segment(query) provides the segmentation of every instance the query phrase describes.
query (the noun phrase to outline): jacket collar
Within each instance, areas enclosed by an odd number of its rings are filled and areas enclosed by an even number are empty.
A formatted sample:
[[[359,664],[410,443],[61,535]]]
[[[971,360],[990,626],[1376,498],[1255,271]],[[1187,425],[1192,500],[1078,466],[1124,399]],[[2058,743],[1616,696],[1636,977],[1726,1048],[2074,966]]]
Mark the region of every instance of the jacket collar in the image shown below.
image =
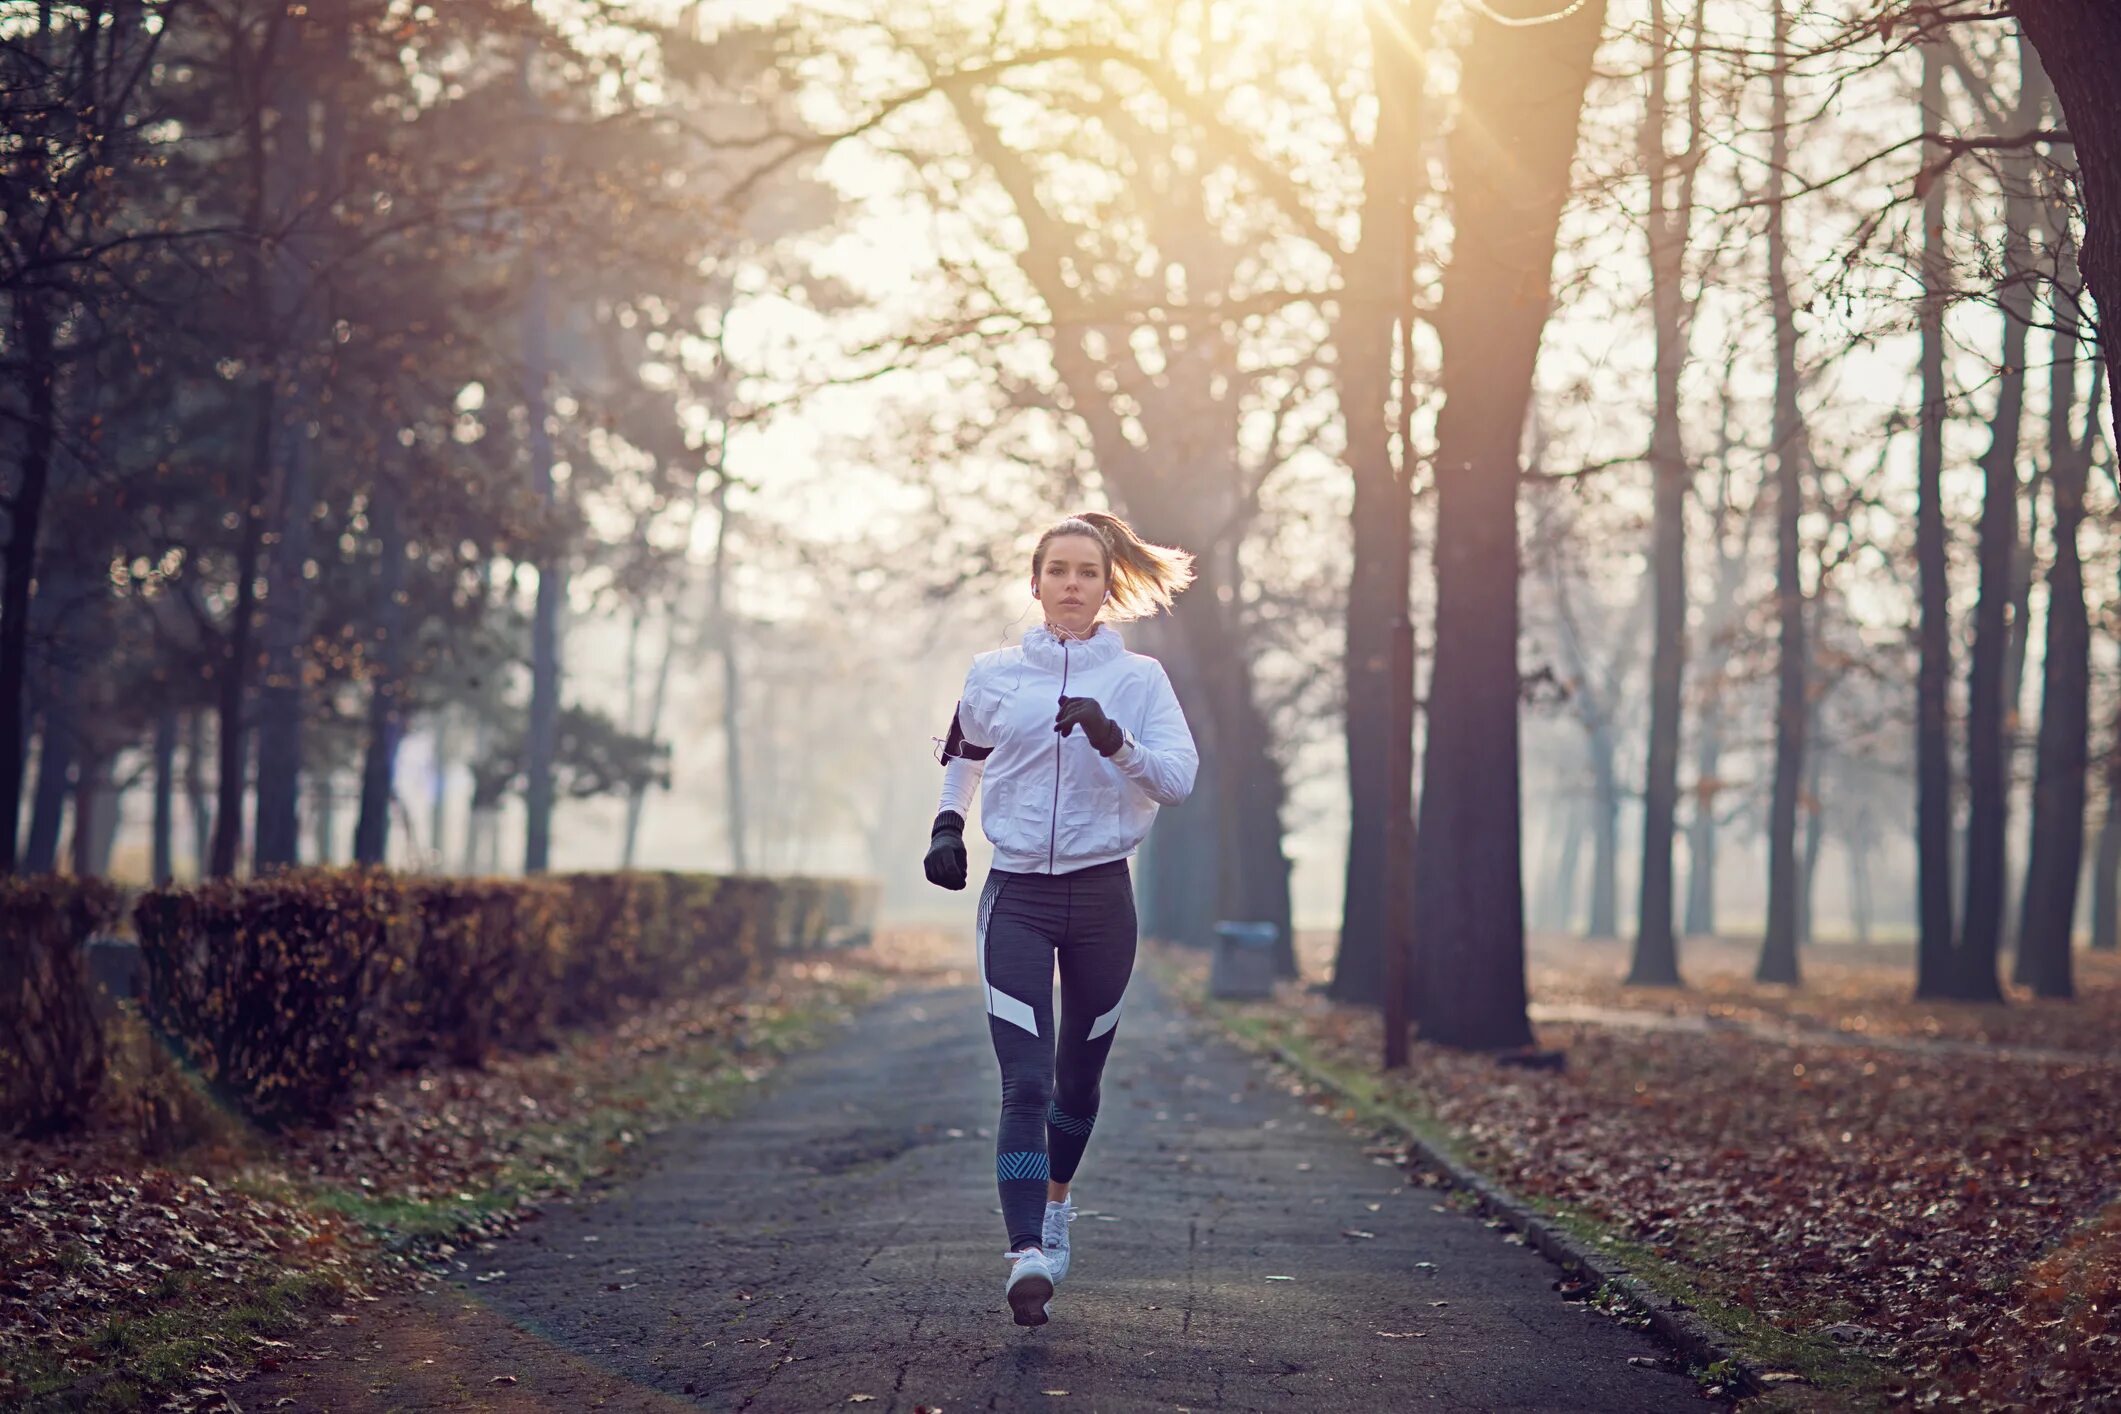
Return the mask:
[[[1043,623],[1025,631],[1020,644],[1026,661],[1041,668],[1059,672],[1065,664],[1078,668],[1098,665],[1118,657],[1126,650],[1122,637],[1109,623],[1099,622],[1089,638],[1078,640],[1063,640]]]

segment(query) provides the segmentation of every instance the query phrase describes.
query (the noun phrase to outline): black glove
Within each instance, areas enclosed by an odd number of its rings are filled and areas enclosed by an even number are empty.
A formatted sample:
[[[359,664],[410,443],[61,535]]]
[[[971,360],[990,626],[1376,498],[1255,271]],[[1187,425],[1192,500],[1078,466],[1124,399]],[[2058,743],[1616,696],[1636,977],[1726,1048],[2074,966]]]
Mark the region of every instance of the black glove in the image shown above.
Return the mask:
[[[1125,744],[1124,730],[1105,715],[1099,703],[1093,698],[1061,696],[1054,730],[1065,736],[1077,725],[1081,726],[1087,739],[1100,754],[1109,758]]]
[[[968,868],[967,854],[962,835],[965,820],[958,812],[945,810],[938,814],[933,824],[930,844],[924,862],[925,877],[932,883],[950,890],[962,890],[967,886]]]

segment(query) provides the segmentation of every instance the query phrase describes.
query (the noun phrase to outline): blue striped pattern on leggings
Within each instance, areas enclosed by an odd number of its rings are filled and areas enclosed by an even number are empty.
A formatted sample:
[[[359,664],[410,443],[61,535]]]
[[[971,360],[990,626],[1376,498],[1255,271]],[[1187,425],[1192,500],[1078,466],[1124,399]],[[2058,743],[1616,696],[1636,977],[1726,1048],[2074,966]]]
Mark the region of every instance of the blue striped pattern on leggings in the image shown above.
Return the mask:
[[[1068,1114],[1055,1106],[1049,1106],[1047,1118],[1049,1124],[1055,1128],[1073,1136],[1086,1137],[1091,1133],[1095,1120],[1095,1116],[1081,1117]]]
[[[1045,1180],[1049,1177],[1048,1156],[1045,1152],[1014,1152],[997,1155],[997,1181],[1023,1180],[1030,1179]]]

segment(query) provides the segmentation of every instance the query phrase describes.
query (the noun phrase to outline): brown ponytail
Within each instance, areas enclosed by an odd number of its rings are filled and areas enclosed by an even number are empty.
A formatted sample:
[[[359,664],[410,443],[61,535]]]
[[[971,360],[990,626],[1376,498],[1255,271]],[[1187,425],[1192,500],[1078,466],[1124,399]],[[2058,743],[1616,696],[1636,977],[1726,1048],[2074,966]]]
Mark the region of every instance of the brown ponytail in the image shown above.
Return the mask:
[[[1098,540],[1104,549],[1109,597],[1101,616],[1118,622],[1147,617],[1170,607],[1176,595],[1194,581],[1193,553],[1144,542],[1123,519],[1102,511],[1086,511],[1054,524],[1042,534],[1034,552],[1032,571],[1035,580],[1041,572],[1049,542],[1062,535],[1086,535]]]

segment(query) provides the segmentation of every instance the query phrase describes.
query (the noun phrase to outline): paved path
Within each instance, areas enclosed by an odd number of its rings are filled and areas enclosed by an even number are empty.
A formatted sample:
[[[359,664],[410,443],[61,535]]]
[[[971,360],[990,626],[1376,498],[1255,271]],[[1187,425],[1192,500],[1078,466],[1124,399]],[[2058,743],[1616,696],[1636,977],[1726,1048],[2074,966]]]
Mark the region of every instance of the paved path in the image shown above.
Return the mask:
[[[973,987],[903,991],[867,1010],[829,1044],[779,1067],[742,1116],[651,1140],[641,1175],[593,1200],[561,1205],[473,1261],[452,1288],[375,1307],[340,1338],[363,1364],[359,1397],[322,1398],[328,1371],[259,1377],[235,1393],[253,1411],[293,1392],[301,1408],[490,1408],[945,1411],[1399,1410],[1705,1410],[1691,1380],[1652,1366],[1653,1342],[1555,1294],[1553,1267],[1365,1154],[1361,1138],[1272,1085],[1254,1060],[1160,1002],[1147,973],[1137,973],[1104,1087],[1103,1112],[1077,1187],[1076,1262],[1042,1329],[1014,1327],[1000,1296],[1007,1265],[991,1170],[997,1074]]]

